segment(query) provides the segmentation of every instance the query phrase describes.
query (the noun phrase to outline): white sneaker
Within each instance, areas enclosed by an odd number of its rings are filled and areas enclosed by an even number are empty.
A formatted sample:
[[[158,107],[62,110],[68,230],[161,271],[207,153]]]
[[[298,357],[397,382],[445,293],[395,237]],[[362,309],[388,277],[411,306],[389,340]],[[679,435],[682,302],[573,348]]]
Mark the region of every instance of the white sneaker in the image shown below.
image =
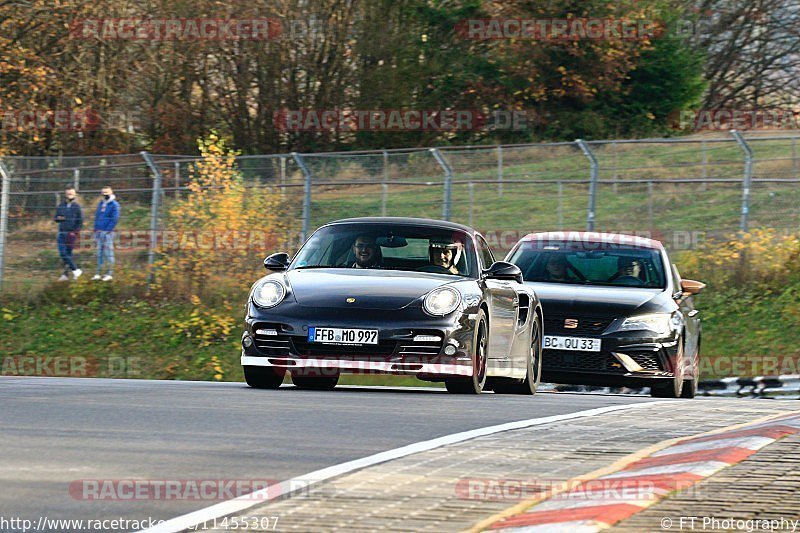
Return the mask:
[[[72,272],[73,276],[73,279],[77,280],[82,274],[84,272],[80,269],[76,269],[76,270]]]
[[[90,279],[95,280],[101,280],[101,276],[98,274],[95,275]]]
[[[103,281],[110,281],[114,278],[112,276],[107,274],[100,279]]]
[[[62,274],[58,280],[58,281],[62,282],[64,281],[68,281],[69,278],[68,278],[66,274]]]

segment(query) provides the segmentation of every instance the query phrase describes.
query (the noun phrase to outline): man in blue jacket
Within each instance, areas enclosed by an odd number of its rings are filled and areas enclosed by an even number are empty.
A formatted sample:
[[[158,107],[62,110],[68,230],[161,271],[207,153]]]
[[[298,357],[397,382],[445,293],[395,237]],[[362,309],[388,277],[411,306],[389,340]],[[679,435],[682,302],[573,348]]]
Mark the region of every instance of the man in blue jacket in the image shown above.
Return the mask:
[[[93,280],[109,281],[113,279],[113,270],[115,262],[114,251],[114,231],[120,216],[120,207],[111,187],[105,186],[102,190],[102,198],[97,207],[94,224],[94,234],[97,245],[97,270]],[[105,265],[105,274],[102,273]]]
[[[73,259],[73,249],[80,231],[83,225],[83,218],[82,209],[76,199],[77,194],[74,187],[68,186],[65,190],[65,200],[57,208],[54,219],[58,224],[57,244],[60,257],[64,265],[64,269],[59,281],[68,281],[70,272],[74,279],[78,279],[83,271],[77,267]]]

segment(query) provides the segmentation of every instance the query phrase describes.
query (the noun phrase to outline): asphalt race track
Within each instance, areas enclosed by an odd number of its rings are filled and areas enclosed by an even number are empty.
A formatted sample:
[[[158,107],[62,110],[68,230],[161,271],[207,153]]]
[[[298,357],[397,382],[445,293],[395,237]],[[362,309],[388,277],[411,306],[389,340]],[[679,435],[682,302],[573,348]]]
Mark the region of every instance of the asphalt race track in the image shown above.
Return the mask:
[[[207,501],[88,501],[70,496],[70,483],[81,480],[284,480],[326,467],[412,443],[467,430],[513,421],[563,414],[605,406],[652,401],[646,397],[585,394],[541,393],[532,398],[486,394],[480,397],[459,397],[432,389],[340,388],[332,392],[299,391],[288,385],[277,391],[254,390],[237,383],[219,383],[53,378],[4,377],[0,379],[0,424],[3,446],[0,516],[37,519],[41,516],[63,519],[167,519],[216,503]]]

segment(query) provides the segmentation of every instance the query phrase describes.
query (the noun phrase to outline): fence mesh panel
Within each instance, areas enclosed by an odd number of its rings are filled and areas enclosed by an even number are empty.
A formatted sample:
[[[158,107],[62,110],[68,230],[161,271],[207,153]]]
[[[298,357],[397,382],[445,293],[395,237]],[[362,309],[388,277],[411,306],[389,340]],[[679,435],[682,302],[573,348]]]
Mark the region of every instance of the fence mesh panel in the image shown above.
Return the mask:
[[[270,187],[281,199],[281,220],[286,228],[275,247],[293,254],[302,242],[303,229],[310,231],[334,219],[363,216],[402,216],[442,218],[449,208],[450,219],[473,226],[482,232],[500,257],[522,236],[533,231],[586,229],[592,177],[591,161],[575,142],[439,148],[440,161],[429,148],[338,153],[239,156],[236,165],[248,188]],[[153,210],[155,175],[141,154],[82,157],[8,157],[3,160],[10,172],[8,231],[4,253],[4,290],[25,290],[48,283],[62,271],[56,245],[55,209],[67,185],[77,186],[86,221],[75,253],[81,268],[93,273],[95,253],[90,233],[101,188],[106,185],[113,187],[123,207],[118,232],[129,239],[117,250],[118,268],[146,268],[153,214],[157,231],[171,231],[169,212],[187,196],[198,156],[152,154],[152,161],[162,176],[157,209]],[[631,233],[659,238],[670,248],[690,247],[707,238],[730,238],[741,229],[746,153],[731,134],[674,139],[591,141],[586,144],[597,163],[595,230]],[[796,231],[800,222],[800,136],[750,133],[744,136],[754,156],[747,219],[749,228],[770,227],[782,231]],[[254,253],[254,266],[264,258]]]

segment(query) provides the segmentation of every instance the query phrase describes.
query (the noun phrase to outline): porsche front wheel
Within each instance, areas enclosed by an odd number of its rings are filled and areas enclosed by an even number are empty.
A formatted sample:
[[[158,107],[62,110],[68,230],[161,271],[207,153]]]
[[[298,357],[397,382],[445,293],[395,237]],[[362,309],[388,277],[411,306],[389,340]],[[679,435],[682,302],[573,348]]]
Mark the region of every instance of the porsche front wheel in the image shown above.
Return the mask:
[[[481,394],[486,382],[486,364],[488,340],[488,332],[486,316],[484,311],[480,310],[477,321],[476,332],[472,361],[473,365],[473,369],[472,376],[468,378],[451,378],[444,381],[448,392],[455,394]]]
[[[274,367],[254,366],[244,366],[243,369],[245,380],[250,387],[258,389],[278,389],[284,380],[285,371]]]

